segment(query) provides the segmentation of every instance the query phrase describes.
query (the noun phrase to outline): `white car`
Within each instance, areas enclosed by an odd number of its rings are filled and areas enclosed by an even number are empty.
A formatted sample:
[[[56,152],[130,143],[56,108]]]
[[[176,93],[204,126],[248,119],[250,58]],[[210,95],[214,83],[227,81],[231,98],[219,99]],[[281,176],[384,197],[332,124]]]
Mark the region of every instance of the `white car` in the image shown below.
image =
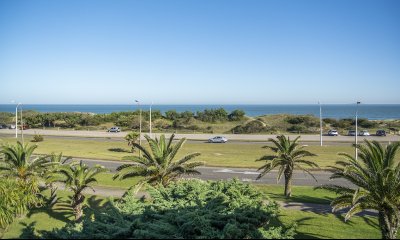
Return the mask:
[[[217,137],[211,138],[207,141],[210,143],[225,143],[229,140],[227,138],[220,136],[215,136]]]
[[[329,130],[328,135],[331,136],[338,136],[339,135],[337,130]]]
[[[364,130],[360,132],[359,135],[360,136],[370,136],[370,133],[367,131]]]
[[[117,132],[115,133],[121,132],[121,129],[118,127],[113,127],[109,129],[108,132]]]

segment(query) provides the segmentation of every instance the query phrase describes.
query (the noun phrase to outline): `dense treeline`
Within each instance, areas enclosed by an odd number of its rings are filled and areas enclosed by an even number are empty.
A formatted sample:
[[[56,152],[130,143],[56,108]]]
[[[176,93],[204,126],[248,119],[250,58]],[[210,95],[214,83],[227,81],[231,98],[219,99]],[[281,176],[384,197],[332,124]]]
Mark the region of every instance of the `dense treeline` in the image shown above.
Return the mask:
[[[312,115],[267,115],[254,118],[245,116],[245,112],[241,110],[235,110],[229,113],[223,108],[217,109],[206,109],[195,113],[190,111],[178,112],[175,110],[170,110],[163,113],[157,110],[152,111],[151,117],[153,130],[163,132],[168,132],[180,130],[207,133],[228,133],[243,134],[262,133],[266,134],[293,133],[299,134],[304,133],[314,134],[319,133],[320,123],[319,118]],[[139,130],[140,126],[140,110],[135,111],[123,112],[116,112],[108,114],[78,113],[42,113],[31,111],[23,111],[23,117],[24,123],[30,128],[72,128],[76,130],[105,130],[113,125],[121,127],[125,130]],[[389,132],[398,133],[400,128],[400,120],[374,121],[366,119],[358,119],[358,126],[362,129],[384,129]],[[342,119],[324,118],[323,123],[324,132],[330,129],[340,130],[343,135],[349,130],[354,130],[355,126],[355,119]],[[0,126],[13,123],[15,119],[14,113],[3,113],[0,113]],[[149,131],[150,111],[142,111],[142,131]]]
[[[140,110],[127,112],[116,112],[108,114],[78,113],[73,113],[69,112],[65,113],[43,113],[32,111],[23,111],[23,119],[24,123],[33,128],[38,127],[51,127],[72,128],[88,126],[98,126],[107,123],[113,123],[118,126],[135,129],[139,127],[139,120]],[[173,126],[178,126],[183,122],[188,122],[192,119],[196,119],[203,122],[213,123],[231,121],[238,121],[244,118],[245,114],[243,110],[236,110],[230,113],[226,112],[223,108],[218,109],[208,109],[194,113],[189,111],[179,113],[174,110],[167,111],[164,115],[159,110],[152,111],[152,121],[156,121],[161,119],[173,121]],[[14,115],[10,113],[0,113],[0,124],[9,124],[15,121]],[[150,111],[141,111],[143,124],[143,125],[150,120]]]

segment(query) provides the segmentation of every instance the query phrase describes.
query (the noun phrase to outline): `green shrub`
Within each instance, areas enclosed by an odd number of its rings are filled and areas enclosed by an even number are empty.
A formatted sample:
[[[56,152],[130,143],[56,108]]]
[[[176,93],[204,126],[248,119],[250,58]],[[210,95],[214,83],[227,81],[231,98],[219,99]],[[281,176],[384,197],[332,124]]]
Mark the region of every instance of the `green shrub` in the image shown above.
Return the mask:
[[[278,225],[277,217],[279,212],[278,204],[266,198],[252,186],[236,179],[228,181],[206,182],[199,180],[184,180],[171,184],[167,187],[156,187],[146,186],[151,198],[147,199],[138,199],[133,192],[127,192],[122,199],[93,216],[86,216],[81,223],[67,225],[63,228],[49,232],[44,232],[43,237],[50,238],[129,238],[152,239],[247,239],[273,238],[280,239],[293,237],[294,229]]]
[[[32,142],[40,142],[44,141],[44,137],[43,136],[39,134],[35,134],[33,137]]]

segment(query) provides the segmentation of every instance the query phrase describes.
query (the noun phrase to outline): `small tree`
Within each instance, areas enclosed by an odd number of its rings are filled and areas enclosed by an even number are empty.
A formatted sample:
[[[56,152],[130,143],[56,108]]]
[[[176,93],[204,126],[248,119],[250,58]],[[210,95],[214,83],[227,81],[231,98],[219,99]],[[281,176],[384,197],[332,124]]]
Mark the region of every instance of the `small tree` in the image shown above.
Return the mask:
[[[177,143],[173,145],[174,133],[167,143],[164,134],[158,139],[151,139],[148,135],[145,136],[150,147],[151,152],[134,142],[134,146],[140,150],[143,154],[141,157],[135,156],[130,156],[123,158],[134,162],[130,164],[124,164],[117,168],[118,173],[114,177],[114,179],[125,179],[140,176],[145,178],[139,183],[141,184],[145,182],[155,185],[159,185],[160,184],[164,186],[168,185],[168,183],[185,174],[201,174],[195,168],[204,164],[201,162],[189,162],[194,158],[200,155],[200,153],[193,153],[185,156],[181,159],[176,161],[175,158],[177,154],[182,147],[186,140],[185,138],[182,139]]]
[[[349,154],[341,153],[340,155],[345,157],[346,161],[341,161],[337,162],[338,167],[331,167],[332,174],[331,179],[344,179],[356,186],[355,188],[335,185],[325,185],[319,188],[330,190],[340,195],[331,202],[334,211],[338,211],[344,209],[348,209],[345,218],[346,221],[356,214],[364,210],[370,209],[378,211],[378,216],[382,237],[384,239],[396,239],[397,233],[400,226],[400,162],[396,156],[400,147],[400,143],[398,142],[387,145],[385,149],[378,141],[369,142],[365,139],[365,144],[356,146],[359,149],[358,160]]]
[[[258,180],[275,168],[279,168],[277,180],[279,182],[283,174],[285,178],[285,191],[284,193],[287,198],[291,197],[292,194],[291,189],[293,174],[294,169],[297,168],[302,170],[312,176],[316,180],[312,173],[308,169],[303,168],[302,164],[314,167],[318,167],[318,165],[312,161],[306,160],[303,158],[317,156],[309,151],[304,150],[304,147],[299,146],[298,141],[301,137],[298,137],[294,140],[292,142],[288,136],[287,138],[283,135],[277,137],[277,139],[269,139],[269,141],[273,143],[273,146],[267,146],[263,147],[271,150],[276,154],[272,155],[267,155],[255,161],[266,161],[266,164],[257,170],[262,171],[257,178]]]
[[[95,191],[91,185],[97,181],[96,176],[100,173],[108,171],[103,166],[97,165],[95,167],[89,168],[85,163],[84,165],[81,160],[80,163],[74,162],[68,165],[63,166],[59,171],[62,177],[59,181],[65,184],[73,193],[72,200],[71,204],[75,215],[75,220],[79,220],[83,214],[83,205],[85,198],[83,191],[88,188],[89,188]]]
[[[135,149],[134,144],[135,143],[138,141],[139,137],[139,133],[135,132],[132,132],[130,133],[125,136],[125,140],[127,141],[129,147],[130,145],[131,149],[132,154],[133,153]]]

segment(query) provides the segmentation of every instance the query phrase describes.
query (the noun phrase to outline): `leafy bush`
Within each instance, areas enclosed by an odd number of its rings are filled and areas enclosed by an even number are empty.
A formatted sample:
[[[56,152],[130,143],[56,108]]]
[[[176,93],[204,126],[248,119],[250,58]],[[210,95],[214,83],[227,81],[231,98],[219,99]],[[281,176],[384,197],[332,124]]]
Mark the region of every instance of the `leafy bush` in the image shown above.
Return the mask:
[[[301,125],[294,125],[290,127],[286,130],[289,132],[299,133],[303,133],[307,132],[307,128]]]
[[[278,204],[266,198],[252,186],[235,179],[229,181],[207,182],[199,180],[185,180],[171,184],[167,187],[156,187],[146,186],[150,195],[150,199],[137,199],[133,192],[127,192],[121,200],[114,203],[101,213],[97,213],[92,216],[86,216],[81,223],[71,224],[63,228],[49,232],[43,232],[43,237],[50,238],[122,238],[163,239],[229,239],[293,238],[293,228],[286,229],[282,226],[278,226],[277,216],[279,212]]]
[[[267,129],[266,127],[262,122],[258,120],[254,120],[249,122],[244,125],[241,125],[237,126],[231,130],[236,134],[251,133],[258,133],[262,132],[267,131]]]
[[[44,141],[44,137],[43,136],[39,134],[35,134],[33,137],[32,142],[40,142]]]
[[[228,118],[228,114],[225,109],[221,108],[217,109],[206,109],[203,111],[198,111],[197,114],[196,118],[201,121],[206,122],[212,122],[210,123],[219,122],[223,122],[227,120]]]
[[[231,112],[228,116],[228,120],[231,121],[239,121],[243,119],[245,115],[245,112],[242,110],[235,110]]]
[[[324,121],[323,122],[327,124],[332,124],[330,125],[334,124],[337,124],[338,121],[336,119],[332,118],[326,118],[322,120]]]

